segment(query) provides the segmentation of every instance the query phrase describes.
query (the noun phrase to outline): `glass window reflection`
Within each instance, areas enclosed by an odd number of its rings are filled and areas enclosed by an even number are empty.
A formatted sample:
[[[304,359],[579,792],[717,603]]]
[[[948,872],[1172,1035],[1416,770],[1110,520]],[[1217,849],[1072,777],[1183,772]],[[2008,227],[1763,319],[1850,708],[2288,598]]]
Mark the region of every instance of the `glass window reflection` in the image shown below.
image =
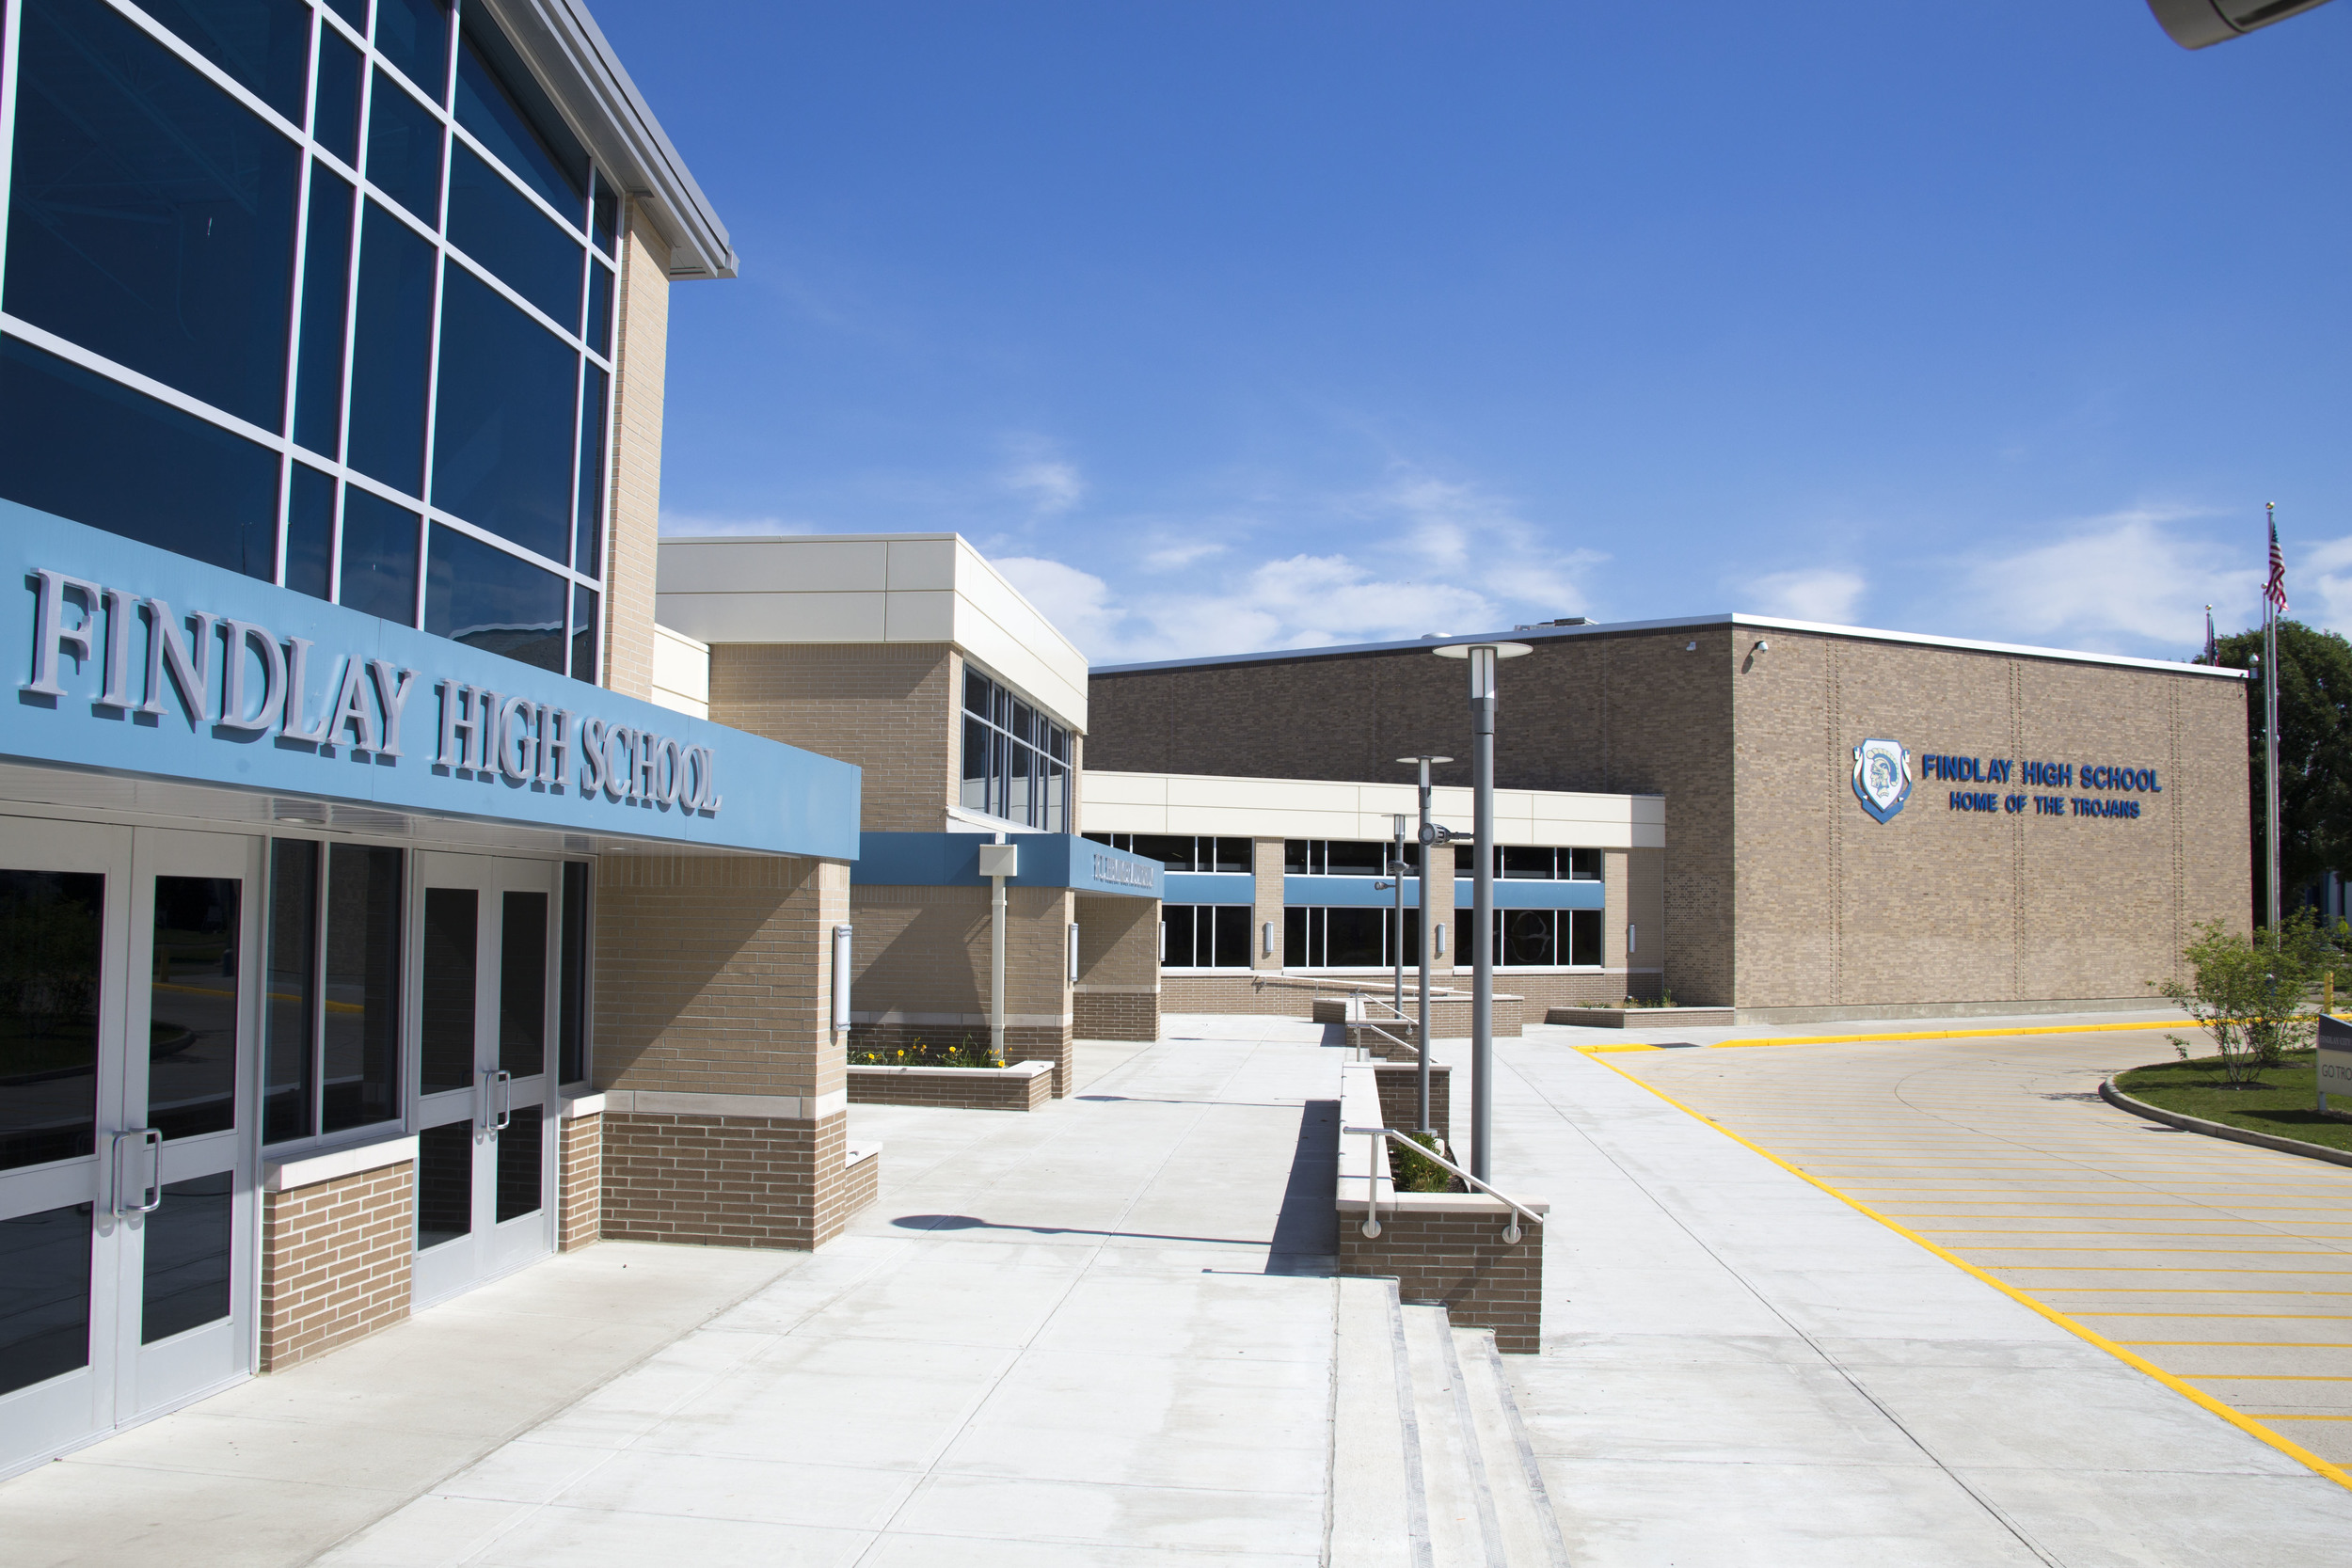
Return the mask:
[[[429,227],[438,228],[444,134],[440,122],[414,99],[378,72],[371,99],[366,175],[369,181]]]
[[[464,25],[454,100],[455,119],[507,167],[560,213],[578,225],[589,175],[586,154],[502,35],[483,17],[469,12]]]
[[[564,672],[564,581],[559,578],[437,522],[433,528],[426,601],[425,630],[560,674]]]
[[[433,501],[437,506],[553,561],[565,560],[571,532],[574,402],[579,355],[484,284],[453,265],[446,274],[442,309],[442,359],[437,389]]]
[[[292,142],[97,0],[28,0],[23,9],[4,302],[8,311],[268,430],[278,429],[283,400],[298,161]]]
[[[437,103],[445,90],[448,62],[449,8],[438,0],[379,0],[376,8],[374,41],[379,52]]]
[[[239,1011],[241,881],[231,879],[167,876],[154,878],[150,980],[148,1097],[146,1122],[170,1139],[226,1131],[234,1126],[236,1044]]]
[[[353,485],[345,490],[340,603],[402,625],[415,625],[420,515]]]
[[[451,182],[448,233],[450,242],[568,329],[576,329],[580,311],[583,247],[569,238],[474,151],[459,143],[455,150]]]
[[[301,0],[140,0],[140,8],[291,121],[298,125],[308,74],[310,12]]]
[[[0,870],[0,1169],[40,1164],[93,1152],[104,877],[95,874]]]
[[[363,222],[357,326],[354,341],[348,462],[361,472],[412,495],[421,495],[435,251],[421,238],[371,199]]]

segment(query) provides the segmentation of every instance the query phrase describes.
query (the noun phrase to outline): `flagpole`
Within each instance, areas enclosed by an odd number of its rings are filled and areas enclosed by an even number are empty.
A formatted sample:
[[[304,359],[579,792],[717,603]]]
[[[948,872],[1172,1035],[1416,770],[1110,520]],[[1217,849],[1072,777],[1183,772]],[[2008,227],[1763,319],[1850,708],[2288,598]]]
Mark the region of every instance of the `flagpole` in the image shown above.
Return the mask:
[[[2266,852],[2266,909],[2274,949],[2278,942],[2281,903],[2280,882],[2280,822],[2278,711],[2277,598],[2266,589],[2265,600],[2265,729],[2267,831]],[[2274,574],[2278,558],[2275,523],[2275,503],[2265,503]]]

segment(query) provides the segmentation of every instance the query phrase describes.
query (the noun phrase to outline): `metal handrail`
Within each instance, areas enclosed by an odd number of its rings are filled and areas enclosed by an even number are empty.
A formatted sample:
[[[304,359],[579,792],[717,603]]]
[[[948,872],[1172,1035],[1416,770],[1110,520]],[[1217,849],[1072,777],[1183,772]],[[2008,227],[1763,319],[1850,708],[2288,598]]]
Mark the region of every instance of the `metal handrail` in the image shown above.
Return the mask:
[[[1417,1141],[1406,1138],[1420,1156],[1427,1158],[1480,1191],[1502,1201],[1514,1212],[1501,1236],[1505,1244],[1516,1244],[1523,1237],[1518,1222],[1520,1216],[1539,1225],[1544,1217]],[[1376,1197],[1376,1168],[1368,1163],[1366,1179],[1368,1217],[1360,1228],[1368,1239],[1380,1235]],[[1359,1134],[1377,1139],[1393,1140],[1405,1135],[1388,1127],[1342,1127],[1343,1134]]]

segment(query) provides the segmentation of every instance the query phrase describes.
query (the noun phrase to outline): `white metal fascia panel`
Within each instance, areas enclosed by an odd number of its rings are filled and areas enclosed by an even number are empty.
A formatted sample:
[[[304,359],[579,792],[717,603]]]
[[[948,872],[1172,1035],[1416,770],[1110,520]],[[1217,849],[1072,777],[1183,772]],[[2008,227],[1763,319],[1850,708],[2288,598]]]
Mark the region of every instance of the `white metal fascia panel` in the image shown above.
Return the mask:
[[[1090,808],[1097,804],[1165,808],[1169,800],[1169,776],[1089,770],[1084,773],[1084,808]]]
[[[1044,626],[1041,619],[1020,630],[1007,625],[966,592],[953,594],[954,642],[985,669],[1058,721],[1083,734],[1087,723],[1087,689],[1084,661],[1071,650],[1075,677],[1065,660],[1042,656],[1036,645],[1035,630]]]
[[[707,705],[708,696],[709,645],[658,624],[655,628],[652,679],[656,688],[665,689],[691,702]]]
[[[890,586],[888,542],[814,535],[772,538],[690,538],[662,540],[658,548],[658,593],[755,593],[881,592]]]
[[[883,641],[884,595],[879,593],[744,593],[737,594],[658,594],[656,611],[659,621],[709,644],[878,642]]]
[[[955,535],[887,540],[887,586],[894,591],[912,590],[955,591],[957,585],[959,557],[961,552],[961,541]]]
[[[874,641],[899,643],[957,642],[956,594],[948,590],[894,590],[885,595],[886,610]]]

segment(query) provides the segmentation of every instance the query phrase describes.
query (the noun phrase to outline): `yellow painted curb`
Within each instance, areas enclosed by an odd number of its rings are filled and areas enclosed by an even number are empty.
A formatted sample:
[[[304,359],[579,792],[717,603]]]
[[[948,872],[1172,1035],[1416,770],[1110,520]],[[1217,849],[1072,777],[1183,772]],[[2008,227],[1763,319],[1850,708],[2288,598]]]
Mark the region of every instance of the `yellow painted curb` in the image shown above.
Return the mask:
[[[1836,1043],[1865,1043],[1951,1038],[2004,1037],[2023,1036],[2144,1031],[2195,1027],[2185,1020],[2177,1023],[2167,1021],[2142,1022],[1822,1036],[1815,1037],[1772,1037],[1720,1040],[1703,1045],[1704,1050]],[[1591,1054],[1666,1049],[1645,1041],[1621,1044],[1575,1045],[1571,1048]]]
[[[2085,1341],[2110,1354],[2188,1400],[2338,1484],[2352,1490],[2352,1474],[2192,1386],[2188,1383],[2034,1298],[1789,1163],[1745,1137],[1623,1069],[1603,1061],[1602,1066],[1812,1185],[1998,1291]]]

